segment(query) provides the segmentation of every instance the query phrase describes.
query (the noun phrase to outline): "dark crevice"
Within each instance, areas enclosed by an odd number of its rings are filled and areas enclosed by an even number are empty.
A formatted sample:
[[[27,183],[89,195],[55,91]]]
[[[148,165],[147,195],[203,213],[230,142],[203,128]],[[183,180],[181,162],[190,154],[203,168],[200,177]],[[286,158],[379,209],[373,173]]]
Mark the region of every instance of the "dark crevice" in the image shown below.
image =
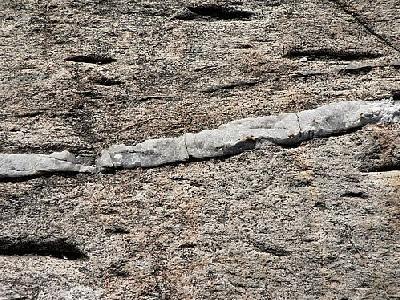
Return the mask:
[[[97,91],[83,90],[85,91],[77,91],[77,93],[83,97],[91,99],[99,99],[103,98],[103,95]]]
[[[286,150],[298,148],[306,141],[296,141],[298,142],[285,143],[279,144],[275,144],[278,146],[284,149],[288,149]]]
[[[105,229],[105,231],[106,233],[111,235],[114,234],[129,234],[130,232],[129,230],[119,225],[114,225]]]
[[[222,157],[226,157],[227,158],[241,153],[247,151],[256,149],[257,144],[257,140],[251,137],[249,137],[232,146],[228,147],[224,147],[221,149],[223,153]]]
[[[163,95],[149,95],[147,96],[140,96],[135,100],[142,102],[153,101],[157,100],[170,101],[178,101],[179,99],[173,96]]]
[[[250,44],[239,44],[235,46],[234,45],[234,49],[251,49],[254,47]]]
[[[117,60],[113,58],[108,56],[96,54],[89,54],[87,55],[83,55],[71,56],[66,58],[65,61],[68,61],[82,63],[95,64],[100,65],[109,64],[116,61]]]
[[[277,145],[285,149],[291,149],[300,147],[302,145],[307,142],[311,141],[315,139],[318,139],[322,141],[331,138],[336,137],[340,137],[346,135],[355,133],[363,129],[364,125],[361,125],[361,126],[350,128],[345,129],[337,132],[332,132],[328,134],[321,136],[317,136],[312,132],[308,132],[300,131],[301,133],[297,140],[276,144]]]
[[[35,117],[43,115],[46,112],[43,110],[36,110],[38,111],[34,111],[22,113],[13,115],[13,117],[20,118],[24,118]]]
[[[262,2],[262,4],[268,6],[273,7],[283,5],[285,2],[285,0],[255,0],[258,2]]]
[[[191,180],[191,179],[178,176],[175,176],[170,178],[172,179],[170,180],[184,182],[188,182],[189,185],[195,187],[199,187],[203,185],[199,182],[194,180]]]
[[[349,66],[345,68],[339,70],[339,74],[346,75],[363,75],[367,74],[373,70],[374,68],[374,66],[369,65],[366,65],[362,66]]]
[[[379,165],[364,166],[360,168],[360,171],[365,173],[372,172],[383,172],[400,171],[400,163],[387,163]]]
[[[193,249],[197,247],[198,246],[194,243],[186,243],[182,244],[177,248],[182,249]]]
[[[387,38],[376,32],[374,28],[370,25],[368,21],[364,19],[364,17],[344,3],[340,0],[327,0],[335,5],[342,11],[346,14],[350,16],[361,26],[370,34],[387,46],[392,49],[399,53],[400,53],[400,48],[396,46]]]
[[[368,194],[362,191],[347,191],[340,195],[340,197],[359,198],[364,199],[368,198]]]
[[[313,77],[324,76],[328,75],[328,73],[320,71],[315,71],[309,70],[311,71],[300,71],[293,74],[293,77],[298,78],[309,78]]]
[[[84,259],[88,259],[87,255],[80,250],[76,245],[62,238],[58,239],[40,239],[18,238],[2,237],[0,240],[0,255],[5,256],[23,256],[27,255],[36,256],[48,256],[60,259],[77,260]]]
[[[190,7],[187,7],[186,10],[174,16],[174,19],[183,20],[207,19],[218,20],[246,20],[252,17],[254,14],[253,12],[245,11],[236,9],[231,7],[227,7],[219,5],[213,4],[208,4],[204,5]]]
[[[327,209],[326,203],[322,201],[317,201],[316,203],[315,201],[314,207],[320,209],[320,210],[324,210]]]
[[[317,137],[314,136],[309,134],[309,137],[304,141],[312,140],[316,138],[321,139],[326,139],[334,137],[340,137],[346,135],[355,133],[361,130],[363,130],[364,126],[368,125],[367,124],[364,124],[357,126],[341,130],[337,132],[332,132],[328,134],[328,133],[323,136]]]
[[[245,87],[251,87],[256,85],[262,82],[262,80],[251,80],[247,81],[239,81],[231,83],[213,86],[207,88],[201,91],[204,93],[212,93],[223,90],[231,90],[236,88]]]
[[[303,49],[293,48],[287,52],[284,56],[288,58],[297,58],[308,57],[309,59],[330,60],[341,60],[348,61],[368,59],[373,59],[378,58],[384,56],[380,53],[368,52],[363,51],[351,50],[337,50],[325,48],[317,49]]]
[[[395,90],[391,92],[391,95],[394,101],[400,101],[400,90]]]
[[[263,243],[259,242],[257,242],[253,244],[255,245],[254,246],[258,251],[271,254],[275,256],[287,256],[291,255],[291,252],[284,249],[283,248],[271,245],[267,245]]]

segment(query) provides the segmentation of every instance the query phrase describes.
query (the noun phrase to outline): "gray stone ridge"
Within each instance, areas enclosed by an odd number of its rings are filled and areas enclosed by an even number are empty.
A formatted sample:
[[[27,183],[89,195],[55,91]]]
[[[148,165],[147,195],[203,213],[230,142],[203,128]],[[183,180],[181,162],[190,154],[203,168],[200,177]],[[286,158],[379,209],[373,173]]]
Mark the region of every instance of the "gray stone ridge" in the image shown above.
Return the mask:
[[[247,118],[227,123],[214,130],[206,130],[196,133],[188,133],[176,138],[164,138],[147,140],[134,146],[116,145],[111,147],[107,150],[102,151],[101,157],[97,161],[97,165],[100,169],[107,168],[121,168],[126,169],[140,167],[154,167],[171,163],[183,162],[194,159],[202,159],[234,155],[255,148],[263,143],[270,143],[283,146],[296,146],[301,142],[316,138],[329,136],[360,128],[368,124],[400,122],[400,104],[389,101],[376,101],[372,102],[356,101],[349,101],[330,104],[311,110],[307,110],[297,113],[286,113],[278,115],[253,118]]]
[[[348,101],[325,105],[315,109],[302,111],[297,113],[285,113],[277,115],[253,118],[247,118],[227,123],[214,130],[206,130],[196,133],[188,133],[175,138],[163,138],[147,140],[134,146],[114,145],[107,150],[103,150],[96,162],[96,166],[84,166],[77,163],[75,157],[67,151],[47,155],[41,154],[0,154],[0,178],[13,178],[39,175],[47,173],[67,172],[80,173],[102,171],[109,169],[124,169],[154,167],[174,163],[235,155],[247,150],[255,149],[264,143],[267,143],[290,147],[314,138],[326,137],[360,128],[368,124],[389,123],[400,123],[400,104],[392,101]]]
[[[13,178],[28,177],[46,174],[47,173],[81,173],[94,172],[97,168],[93,166],[84,166],[76,163],[76,157],[67,151],[60,152],[56,152],[49,155],[39,154],[0,154],[0,178]]]

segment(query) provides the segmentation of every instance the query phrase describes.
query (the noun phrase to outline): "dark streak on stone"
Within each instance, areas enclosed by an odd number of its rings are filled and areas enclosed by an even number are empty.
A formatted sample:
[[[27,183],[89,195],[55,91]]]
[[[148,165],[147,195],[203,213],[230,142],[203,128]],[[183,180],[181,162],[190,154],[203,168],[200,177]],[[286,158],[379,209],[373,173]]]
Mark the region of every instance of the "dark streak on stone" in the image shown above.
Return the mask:
[[[192,249],[197,247],[197,245],[193,243],[185,243],[183,244],[182,244],[177,248],[182,249]]]
[[[93,80],[95,84],[96,84],[104,86],[109,86],[122,85],[123,83],[122,81],[113,79],[111,78],[103,77],[101,77]]]
[[[108,234],[129,234],[130,232],[130,231],[123,227],[118,225],[113,225],[115,226],[111,226],[105,229],[105,232]]]
[[[267,253],[271,254],[275,256],[287,256],[291,255],[291,252],[279,247],[265,244],[260,242],[256,242],[255,241],[254,246],[258,251]]]
[[[222,90],[230,90],[241,87],[251,87],[257,85],[257,84],[263,82],[260,80],[252,80],[248,81],[239,81],[231,83],[213,86],[207,88],[201,91],[204,93],[211,93],[216,92]]]
[[[321,71],[300,71],[293,74],[293,77],[298,78],[306,78],[322,76],[326,75],[329,73],[325,73]]]
[[[108,56],[96,54],[89,54],[87,55],[83,55],[71,56],[66,58],[65,61],[75,62],[82,63],[95,64],[100,65],[109,64],[116,61],[117,60],[113,58]]]
[[[346,74],[353,75],[362,75],[366,74],[370,72],[374,69],[374,66],[370,65],[364,65],[360,66],[349,66],[345,68],[339,70],[339,74],[346,75]]]
[[[337,50],[324,48],[318,49],[303,49],[293,48],[287,52],[284,56],[288,58],[296,58],[307,57],[312,59],[327,60],[340,60],[349,61],[367,59],[372,59],[382,57],[383,55],[379,53],[361,51],[351,50]]]
[[[63,238],[47,239],[42,239],[18,238],[2,237],[0,240],[0,255],[7,256],[23,256],[27,255],[38,256],[48,256],[60,259],[77,260],[84,259],[88,258],[76,245],[70,242]]]
[[[396,163],[397,162],[386,162],[388,163],[383,163],[379,165],[365,166],[361,168],[360,169],[361,172],[366,172],[364,173],[371,172],[384,172],[399,171],[400,169],[400,162]]]
[[[27,112],[23,113],[14,115],[14,117],[21,118],[25,118],[36,117],[44,114],[46,112],[43,110],[38,110],[36,111]]]
[[[172,101],[176,101],[177,99],[177,98],[173,96],[163,95],[150,95],[146,96],[141,96],[135,99],[138,101],[143,102],[157,100]]]
[[[345,192],[339,197],[359,198],[364,199],[368,198],[368,194],[362,191],[347,191]]]
[[[216,20],[246,20],[252,17],[255,14],[252,12],[239,10],[231,7],[227,7],[219,5],[213,4],[207,4],[203,5],[187,7],[185,11],[180,13],[173,17],[174,19],[183,20],[207,19]]]
[[[318,201],[314,203],[314,207],[320,209],[320,210],[324,210],[327,209],[326,203],[322,201]]]
[[[394,101],[400,101],[400,90],[393,90],[391,93],[391,95]]]
[[[391,66],[395,69],[398,70],[400,69],[400,61],[396,62],[395,62],[390,65]]]

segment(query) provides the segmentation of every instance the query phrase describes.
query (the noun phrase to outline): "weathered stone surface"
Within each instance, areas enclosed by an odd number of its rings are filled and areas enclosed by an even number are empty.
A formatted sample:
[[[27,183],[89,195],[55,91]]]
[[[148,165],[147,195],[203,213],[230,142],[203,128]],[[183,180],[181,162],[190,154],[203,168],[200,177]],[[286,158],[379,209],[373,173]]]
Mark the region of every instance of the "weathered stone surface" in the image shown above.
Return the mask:
[[[348,299],[394,300],[400,295],[399,276],[400,123],[369,124],[321,139],[312,138],[293,147],[282,147],[266,142],[252,150],[221,159],[194,159],[189,163],[71,176],[36,176],[22,180],[0,180],[0,236],[11,245],[0,254],[0,298],[11,299],[191,300]],[[0,153],[50,153],[69,149],[83,165],[93,165],[103,149],[116,144],[132,146],[145,140],[180,136],[212,129],[236,120],[301,112],[344,101],[399,99],[400,55],[400,12],[397,0],[145,0],[0,0]],[[213,140],[197,139],[207,146],[197,155],[224,155],[219,146],[243,137],[232,134],[230,139],[219,136]],[[63,237],[86,255],[89,259],[65,259],[58,255],[65,245],[45,242]],[[306,138],[322,129],[305,121]],[[25,247],[27,240],[36,242],[29,250],[45,248],[49,251],[14,251]],[[284,141],[288,126],[283,121],[277,138]],[[297,123],[291,114],[291,127],[297,133]],[[272,130],[260,126],[260,135]]]
[[[60,282],[56,282],[58,280],[53,278],[47,282],[48,288],[47,290],[42,290],[38,289],[35,285],[23,287],[24,288],[18,287],[17,290],[12,283],[0,283],[0,299],[9,300],[26,299],[49,300],[95,300],[100,299],[102,295],[102,289],[94,290],[90,287],[79,285],[80,284],[69,286],[68,283],[62,282],[62,283],[67,285],[66,287],[60,286]]]
[[[66,150],[62,152],[56,152],[50,155],[38,154],[0,154],[0,178],[13,178],[26,177],[52,173],[86,173],[95,171],[95,167],[81,165],[77,163],[74,156]]]

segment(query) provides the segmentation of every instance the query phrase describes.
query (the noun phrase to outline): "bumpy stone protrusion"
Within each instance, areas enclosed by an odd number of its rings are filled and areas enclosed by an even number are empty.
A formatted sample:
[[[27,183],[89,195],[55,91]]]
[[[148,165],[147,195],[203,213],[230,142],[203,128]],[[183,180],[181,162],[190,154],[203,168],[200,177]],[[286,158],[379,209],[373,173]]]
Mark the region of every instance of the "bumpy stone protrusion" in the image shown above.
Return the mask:
[[[84,166],[76,163],[75,157],[67,151],[57,152],[49,155],[39,154],[0,154],[0,178],[14,178],[34,176],[49,173],[80,173],[93,172],[96,168],[92,166]]]
[[[107,150],[103,150],[101,156],[97,161],[97,166],[104,168],[124,168],[128,169],[138,167],[156,167],[165,164],[184,161],[189,158],[186,148],[184,136],[178,138],[152,139],[136,145],[132,146],[118,145],[112,146]]]
[[[367,124],[400,122],[400,104],[387,101],[368,102],[360,101],[332,103],[315,109],[303,111],[298,113],[286,113],[281,115],[242,119],[225,124],[214,130],[205,130],[198,133],[189,133],[177,138],[172,138],[148,140],[135,146],[113,146],[108,150],[104,150],[97,163],[100,168],[119,168],[152,167],[170,163],[183,162],[192,158],[201,159],[234,155],[254,148],[258,145],[264,143],[271,143],[286,146],[293,146],[299,143],[313,138],[324,137],[359,128]]]
[[[298,113],[300,133],[302,141],[320,137],[325,137],[360,128],[368,124],[400,122],[400,104],[387,101],[366,102],[364,101],[349,101],[347,102],[340,102],[322,106],[313,110],[307,110]]]
[[[112,146],[107,150],[103,150],[101,156],[97,161],[97,167],[91,166],[84,166],[77,163],[74,156],[67,151],[59,152],[48,155],[40,154],[0,154],[0,178],[14,178],[61,172],[77,173],[108,169],[129,169],[139,167],[156,167],[162,165],[187,161],[191,159],[200,159],[229,156],[253,149],[264,142],[284,146],[294,146],[309,139],[329,136],[360,128],[367,124],[400,122],[400,103],[387,101],[368,102],[358,101],[342,102],[326,105],[312,110],[308,110],[297,113],[286,113],[275,116],[271,116],[242,119],[225,124],[214,130],[205,130],[198,133],[188,133],[176,138],[164,138],[147,140],[134,146],[116,145]]]

